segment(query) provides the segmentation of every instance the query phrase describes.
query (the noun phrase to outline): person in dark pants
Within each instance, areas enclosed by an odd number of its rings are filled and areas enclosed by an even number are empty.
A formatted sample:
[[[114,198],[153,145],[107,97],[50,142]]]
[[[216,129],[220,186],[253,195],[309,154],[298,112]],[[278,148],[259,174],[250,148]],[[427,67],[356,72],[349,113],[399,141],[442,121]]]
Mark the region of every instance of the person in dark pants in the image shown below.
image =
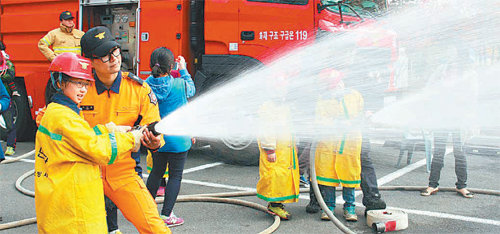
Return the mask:
[[[363,196],[362,203],[366,208],[365,213],[370,210],[381,209],[385,209],[386,205],[385,201],[381,199],[381,196],[378,189],[377,177],[375,171],[370,155],[371,148],[370,139],[365,135],[363,135],[363,139],[361,153],[361,188],[363,192]]]
[[[153,181],[162,181],[168,163],[169,176],[165,191],[166,191],[165,196],[164,204],[161,211],[161,216],[165,223],[170,227],[180,225],[183,223],[183,219],[172,216],[172,211],[178,194],[180,190],[182,177],[184,166],[188,153],[187,151],[178,153],[164,152],[158,152],[153,155],[153,165],[160,165],[158,166],[154,166],[148,178],[147,187],[153,197],[156,197],[157,191],[160,183],[153,183]]]
[[[462,144],[461,135],[459,130],[453,130],[449,131],[438,131],[434,132],[434,143],[435,147],[434,154],[431,165],[431,170],[429,178],[429,183],[427,188],[421,192],[421,196],[427,196],[432,195],[438,192],[439,181],[440,177],[441,170],[444,165],[444,160],[446,145],[448,138],[449,134],[453,135],[452,136],[453,144],[453,152],[455,159],[455,172],[457,177],[456,188],[457,193],[462,196],[466,198],[471,198],[475,195],[466,189],[467,173],[467,160],[462,148]]]
[[[150,61],[151,75],[146,81],[152,89],[158,100],[160,115],[163,118],[177,109],[187,104],[189,98],[195,95],[195,88],[194,83],[186,68],[186,64],[185,60],[182,56],[178,56],[175,60],[172,51],[164,47],[159,47],[152,52]],[[183,171],[188,152],[192,145],[191,137],[187,136],[168,136],[164,135],[165,145],[152,154],[153,164],[152,169],[147,181],[146,186],[153,198],[157,195],[158,188],[168,165],[169,178],[165,190],[166,190],[164,202],[160,217],[168,227],[171,227],[183,224],[184,220],[174,215],[172,211],[180,189]],[[175,78],[170,74],[175,65],[177,63],[181,77]]]

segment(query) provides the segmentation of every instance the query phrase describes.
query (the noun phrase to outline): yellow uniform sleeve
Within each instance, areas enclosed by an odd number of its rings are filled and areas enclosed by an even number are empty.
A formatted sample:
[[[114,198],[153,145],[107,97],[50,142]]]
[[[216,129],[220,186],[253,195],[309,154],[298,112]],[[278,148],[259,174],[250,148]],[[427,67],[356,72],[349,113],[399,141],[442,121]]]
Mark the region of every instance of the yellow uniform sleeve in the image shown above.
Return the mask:
[[[41,53],[50,61],[52,61],[56,56],[54,52],[54,51],[49,48],[54,42],[55,38],[54,32],[52,31],[50,31],[50,32],[40,39],[38,43],[38,47]]]
[[[80,118],[66,123],[65,122],[62,131],[63,140],[75,150],[76,155],[101,165],[112,164],[116,161],[124,157],[128,157],[130,155],[125,153],[133,149],[134,145],[134,138],[132,133],[109,133],[104,125],[97,125],[92,129],[84,119]]]

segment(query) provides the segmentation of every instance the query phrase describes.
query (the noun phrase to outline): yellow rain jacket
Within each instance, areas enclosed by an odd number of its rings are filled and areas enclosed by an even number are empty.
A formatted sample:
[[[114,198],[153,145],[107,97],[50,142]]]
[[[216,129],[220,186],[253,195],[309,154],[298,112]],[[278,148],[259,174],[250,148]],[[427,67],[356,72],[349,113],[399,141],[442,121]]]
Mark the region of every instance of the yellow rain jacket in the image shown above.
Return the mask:
[[[77,29],[73,29],[70,33],[68,28],[61,24],[60,23],[60,27],[49,32],[42,38],[39,40],[38,47],[41,53],[50,61],[51,61],[58,55],[65,52],[71,52],[76,54],[81,55],[81,49],[80,42],[81,38],[84,34],[84,32]],[[48,47],[52,46],[53,51]]]
[[[257,184],[257,197],[269,202],[279,202],[284,203],[297,202],[299,195],[299,169],[297,156],[297,152],[291,129],[291,114],[290,107],[285,105],[280,105],[276,103],[268,102],[263,105],[259,111],[260,125],[260,135],[258,141],[260,152],[260,157],[259,172],[260,178]],[[268,162],[266,150],[275,150],[276,158],[276,162]]]
[[[35,200],[38,230],[39,233],[107,233],[107,229],[103,187],[99,165],[106,165],[130,156],[129,151],[134,147],[134,138],[132,133],[108,133],[104,126],[98,125],[93,128],[74,110],[64,105],[57,103],[50,103],[47,108],[37,132],[35,146],[36,150],[35,165]]]
[[[343,126],[339,126],[343,131],[338,134],[332,134],[332,136],[324,137],[317,142],[315,154],[315,163],[318,183],[327,186],[338,186],[340,184],[344,187],[354,188],[360,186],[360,179],[361,167],[360,158],[362,138],[361,131],[354,126],[350,129]],[[363,114],[364,102],[360,93],[354,90],[350,90],[339,100],[333,97],[325,99],[320,99],[317,104],[316,115],[316,123],[327,128],[335,128],[334,124],[340,120],[346,124]]]

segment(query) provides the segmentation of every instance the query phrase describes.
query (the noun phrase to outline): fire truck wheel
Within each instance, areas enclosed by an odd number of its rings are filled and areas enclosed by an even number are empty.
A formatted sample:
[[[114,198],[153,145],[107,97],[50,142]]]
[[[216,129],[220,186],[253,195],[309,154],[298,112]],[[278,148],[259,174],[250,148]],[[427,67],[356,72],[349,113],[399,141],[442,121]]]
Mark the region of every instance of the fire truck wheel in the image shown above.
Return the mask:
[[[226,163],[230,164],[250,166],[254,166],[258,165],[259,159],[259,152],[258,145],[256,140],[248,140],[236,139],[222,139],[212,142],[210,142],[210,146],[213,152],[214,157],[221,160]]]

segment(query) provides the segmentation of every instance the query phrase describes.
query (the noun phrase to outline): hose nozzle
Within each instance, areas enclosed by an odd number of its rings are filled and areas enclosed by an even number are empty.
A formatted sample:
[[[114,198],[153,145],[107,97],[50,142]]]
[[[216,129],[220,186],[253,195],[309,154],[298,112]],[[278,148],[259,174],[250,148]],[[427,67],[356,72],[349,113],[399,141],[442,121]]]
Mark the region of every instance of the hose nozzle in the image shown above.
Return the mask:
[[[155,121],[155,122],[148,124],[146,128],[147,128],[147,130],[151,132],[156,136],[160,135],[162,133],[157,132],[155,129],[155,127],[158,122],[159,121]]]

